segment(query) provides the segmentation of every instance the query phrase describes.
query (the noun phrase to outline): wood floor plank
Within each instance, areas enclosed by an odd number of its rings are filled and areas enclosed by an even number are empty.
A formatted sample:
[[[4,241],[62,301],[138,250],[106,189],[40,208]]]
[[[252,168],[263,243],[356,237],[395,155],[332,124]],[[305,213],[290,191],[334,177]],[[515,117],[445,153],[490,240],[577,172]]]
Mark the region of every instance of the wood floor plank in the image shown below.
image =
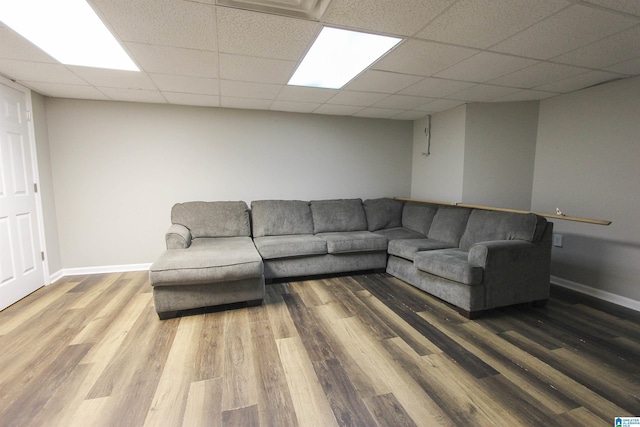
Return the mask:
[[[536,375],[537,371],[526,369],[521,362],[522,358],[528,355],[522,354],[518,357],[513,357],[518,348],[508,349],[509,345],[501,338],[481,327],[475,322],[466,322],[457,324],[439,323],[437,319],[433,318],[433,313],[421,312],[421,316],[433,321],[441,330],[472,353],[477,355],[487,362],[511,382],[517,385],[543,406],[557,414],[563,413],[579,406],[579,404]]]
[[[417,427],[417,425],[405,410],[392,393],[383,395],[375,396],[365,399],[365,403],[372,414],[374,414],[378,426],[383,427],[387,426],[402,427]]]
[[[286,288],[281,284],[268,285],[266,289],[265,303],[268,317],[270,321],[274,336],[275,339],[287,338],[297,336],[297,331],[286,304],[282,296],[287,293]]]
[[[288,308],[295,326],[308,354],[312,361],[316,361],[336,358],[333,350],[326,337],[326,332],[319,323],[313,314],[297,294],[286,294],[283,298]]]
[[[296,418],[291,397],[275,340],[268,321],[256,322],[251,324],[254,364],[256,368],[260,424],[267,426],[271,425],[284,427],[291,426],[299,426]]]
[[[257,389],[252,340],[248,310],[230,310],[223,313],[227,319],[225,323],[225,332],[224,336],[225,342],[224,367],[223,369],[224,387],[222,406],[223,411],[229,411],[240,408],[252,406],[258,403]]]
[[[167,426],[181,426],[184,416],[184,412],[192,379],[197,375],[193,372],[198,345],[198,341],[204,322],[204,316],[188,316],[181,319],[163,369],[150,407],[143,425],[151,427],[160,425]]]
[[[42,381],[31,381],[21,388],[19,395],[7,406],[3,408],[0,414],[0,425],[7,426],[18,426],[27,425],[35,418],[40,416],[46,404],[60,387],[67,381],[80,361],[89,349],[89,345],[81,344],[82,345],[67,346],[62,353],[37,374],[42,378]],[[12,389],[5,388],[5,393]]]
[[[1,312],[0,313],[0,336],[5,335],[20,326],[24,326],[26,319],[35,319],[52,304],[56,303],[58,297],[65,294],[77,284],[74,282],[65,282],[57,286],[53,286],[42,288],[14,304]]]
[[[121,346],[88,394],[87,398],[111,396],[103,418],[101,422],[105,425],[116,425],[119,420],[126,419],[131,425],[142,426],[145,420],[159,381],[179,323],[179,319],[173,319],[163,322],[158,321],[156,312],[150,307],[145,307],[142,313],[137,319],[132,328],[123,341]]]
[[[391,309],[377,298],[369,294],[366,296],[360,294],[356,296],[371,310],[375,313],[378,318],[398,336],[409,345],[418,355],[424,355],[443,351],[430,341],[422,334],[414,329],[410,324],[400,317],[395,314]]]
[[[335,359],[328,359],[319,361],[312,362],[314,369],[330,405],[338,424],[342,426],[363,426],[363,427],[375,425],[375,422],[372,416],[339,360]]]
[[[280,356],[290,392],[299,426],[337,426],[337,423],[325,394],[302,342],[299,337],[277,339],[278,352]]]
[[[491,310],[473,321],[460,316],[451,306],[385,273],[309,278],[268,284],[263,306],[204,310],[161,322],[155,312],[147,271],[67,277],[30,295],[0,313],[0,425],[96,427],[159,425],[166,426],[334,426],[338,425],[399,426],[451,426],[466,425],[499,426],[610,425],[613,417],[638,415],[640,411],[640,315],[555,289],[546,308],[515,306]]]
[[[205,427],[222,426],[222,409],[223,379],[220,377],[214,379],[192,382],[190,385],[182,425],[184,427]]]

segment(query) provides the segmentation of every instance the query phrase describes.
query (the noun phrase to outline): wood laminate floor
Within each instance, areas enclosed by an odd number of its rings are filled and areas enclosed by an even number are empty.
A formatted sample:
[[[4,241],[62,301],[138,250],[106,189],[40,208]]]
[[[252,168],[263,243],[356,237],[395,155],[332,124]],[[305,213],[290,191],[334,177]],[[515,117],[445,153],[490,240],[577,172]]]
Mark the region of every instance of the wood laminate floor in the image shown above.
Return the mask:
[[[566,296],[553,297],[545,308],[512,308],[493,311],[476,320],[466,320],[447,305],[386,274],[370,274],[286,282],[268,285],[266,302],[259,307],[200,313],[160,322],[155,312],[146,272],[67,277],[0,312],[0,426],[353,426],[610,426],[616,416],[640,415],[640,321],[636,315],[598,309]]]

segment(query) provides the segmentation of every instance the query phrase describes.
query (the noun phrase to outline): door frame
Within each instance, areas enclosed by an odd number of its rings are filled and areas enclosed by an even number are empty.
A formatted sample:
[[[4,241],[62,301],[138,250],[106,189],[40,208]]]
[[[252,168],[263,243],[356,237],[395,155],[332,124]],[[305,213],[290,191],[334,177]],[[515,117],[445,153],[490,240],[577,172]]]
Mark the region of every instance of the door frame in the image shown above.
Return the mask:
[[[31,161],[32,165],[34,183],[38,186],[38,190],[35,194],[36,210],[38,233],[40,241],[40,251],[44,253],[45,260],[39,259],[36,261],[42,263],[44,283],[41,285],[45,286],[49,285],[51,281],[48,264],[48,254],[46,240],[45,236],[44,219],[41,194],[42,188],[39,177],[37,148],[34,123],[35,119],[33,112],[31,91],[30,89],[0,75],[0,83],[11,88],[21,92],[25,95],[25,107],[26,111],[29,116],[28,123],[28,128],[32,157]]]

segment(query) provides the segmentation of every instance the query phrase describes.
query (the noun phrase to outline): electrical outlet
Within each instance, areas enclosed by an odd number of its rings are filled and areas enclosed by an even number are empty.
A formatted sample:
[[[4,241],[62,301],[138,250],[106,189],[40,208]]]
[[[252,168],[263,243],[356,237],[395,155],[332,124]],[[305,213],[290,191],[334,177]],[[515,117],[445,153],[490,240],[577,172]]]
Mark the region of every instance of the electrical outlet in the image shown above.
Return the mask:
[[[563,247],[563,235],[554,233],[553,236],[553,246],[558,247]]]

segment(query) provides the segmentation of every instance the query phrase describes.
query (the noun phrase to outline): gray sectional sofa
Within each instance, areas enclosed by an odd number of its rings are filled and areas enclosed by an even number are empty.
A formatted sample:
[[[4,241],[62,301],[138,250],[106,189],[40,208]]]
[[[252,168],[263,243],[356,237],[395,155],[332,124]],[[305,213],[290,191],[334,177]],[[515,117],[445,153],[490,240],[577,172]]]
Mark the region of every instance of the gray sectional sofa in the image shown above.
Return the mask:
[[[488,309],[522,303],[544,303],[549,295],[551,239],[553,224],[539,215],[495,211],[384,198],[367,200],[353,199],[305,201],[295,200],[260,200],[252,202],[250,212],[245,202],[193,202],[175,205],[172,211],[172,224],[166,236],[167,249],[151,267],[150,276],[157,311],[162,319],[184,309],[239,302],[260,303],[264,295],[265,280],[304,276],[373,270],[384,271],[453,305],[466,317],[474,317]]]

